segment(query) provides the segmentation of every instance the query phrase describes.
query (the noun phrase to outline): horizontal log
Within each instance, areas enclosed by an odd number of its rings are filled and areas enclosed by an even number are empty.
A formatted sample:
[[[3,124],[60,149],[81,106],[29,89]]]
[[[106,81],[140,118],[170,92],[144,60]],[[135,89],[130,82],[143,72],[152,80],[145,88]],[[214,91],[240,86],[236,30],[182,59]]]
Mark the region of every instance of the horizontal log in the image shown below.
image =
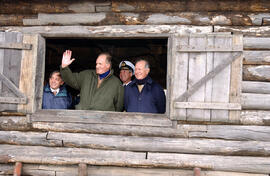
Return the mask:
[[[104,37],[160,37],[169,37],[172,33],[175,34],[204,33],[212,33],[212,26],[194,26],[180,25],[182,26],[176,25],[115,25],[111,26],[50,26],[18,27],[13,26],[5,27],[0,27],[0,31],[4,31],[28,33],[41,34],[45,37],[91,37],[95,38],[102,37],[104,40]]]
[[[65,123],[45,122],[33,122],[32,124],[34,129],[37,130],[55,131],[60,132],[68,132],[72,133],[76,132],[81,133],[105,134],[120,135],[144,136],[152,136],[173,137],[187,137],[187,134],[183,131],[169,127],[160,127],[142,126],[120,125],[98,124],[94,124],[72,123]]]
[[[152,128],[148,127],[126,126],[122,125],[116,126],[117,125],[97,124],[84,124],[64,123],[60,123],[34,122],[33,125],[34,129],[53,131],[62,132],[68,132],[75,133],[73,132],[83,133],[106,134],[124,135],[133,136],[172,137],[183,138],[207,138],[216,139],[235,140],[246,141],[250,140],[259,141],[270,141],[270,127],[266,126],[260,126],[226,125],[191,125],[185,124],[179,125],[175,128],[153,127]],[[247,116],[252,113],[252,111],[248,111],[243,115],[247,118],[252,115]],[[263,118],[264,113],[260,113],[263,122]],[[261,122],[253,122],[257,124],[263,123]],[[247,122],[250,124],[251,119]]]
[[[247,126],[241,125],[207,125],[206,128],[207,128],[205,131],[201,130],[202,131],[197,130],[199,131],[192,130],[194,131],[189,131],[188,134],[189,138],[200,138],[219,139],[231,140],[246,141],[270,141],[270,135],[269,137],[270,131],[270,126],[253,126],[249,125]],[[178,129],[179,128],[188,128],[185,130],[191,129],[195,126],[191,125],[179,125]],[[195,127],[198,128],[200,127]]]
[[[52,122],[75,123],[83,123],[106,124],[114,124],[129,125],[152,126],[161,126],[168,127],[172,126],[172,122],[164,115],[160,114],[154,114],[136,113],[132,113],[106,112],[75,110],[41,110],[34,113],[31,117],[31,121],[34,122]]]
[[[3,49],[1,48],[8,49],[18,49],[27,50],[31,50],[32,46],[31,44],[16,43],[1,43],[0,41],[0,48]]]
[[[29,132],[11,131],[0,131],[0,143],[3,144],[7,144],[26,145],[30,145],[53,146],[62,146],[62,141],[60,140],[48,140],[47,137],[48,132]]]
[[[245,93],[249,93],[266,94],[270,94],[270,83],[268,82],[264,82],[248,81],[243,81],[242,84],[242,92]]]
[[[170,176],[190,176],[194,173],[192,170],[172,169],[167,169],[145,168],[138,168],[118,167],[96,166],[88,166],[88,173],[94,176],[116,176],[114,175],[121,176],[165,176],[163,175]],[[48,176],[73,176],[78,174],[77,166],[75,165],[63,166],[57,165],[44,165],[24,164],[22,172],[23,175]],[[268,176],[268,174],[259,174],[232,172],[210,171],[203,171],[202,169],[201,173],[205,176]],[[0,174],[8,174],[12,175],[13,165],[4,164],[0,164]]]
[[[182,108],[199,109],[213,109],[232,110],[241,110],[241,105],[237,103],[213,103],[191,102],[175,102],[174,104],[174,108]]]
[[[270,142],[248,141],[227,141],[223,140],[201,139],[190,139],[172,138],[150,137],[121,136],[115,135],[101,135],[81,133],[64,133],[48,132],[48,139],[50,140],[63,141],[64,147],[90,148],[95,149],[116,150],[129,151],[138,151],[157,152],[180,153],[208,154],[232,155],[253,156],[270,156]]]
[[[241,112],[240,122],[243,124],[248,125],[268,125],[269,127],[270,123],[270,111],[259,111],[255,110],[251,111],[250,110],[246,110]]]
[[[267,26],[234,26],[220,26],[216,25],[215,27],[214,25],[214,32],[225,32],[240,33],[244,35],[245,36],[255,37],[256,36],[261,36],[270,37],[270,28]]]
[[[31,127],[30,120],[28,116],[1,116],[0,121],[0,129],[3,130],[13,130],[26,131],[31,129]]]
[[[270,95],[268,94],[261,94],[247,93],[243,93],[242,96],[241,100],[242,108],[243,109],[260,110],[269,110],[270,104]]]
[[[45,147],[29,146],[0,145],[0,155],[6,155],[11,156],[8,162],[17,162],[43,164],[77,164],[83,161],[84,163],[92,165],[121,166],[144,167],[173,168],[193,168],[198,167],[202,169],[210,169],[216,171],[243,172],[268,174],[270,171],[270,161],[268,157],[251,157],[229,156],[207,155],[180,154],[166,153],[153,153],[149,152],[146,159],[146,154],[142,152],[130,152],[116,151],[94,150],[90,149],[68,148]]]
[[[243,40],[244,49],[249,49],[247,50],[254,49],[270,49],[270,38],[268,37],[244,37]]]
[[[269,158],[257,157],[248,157],[228,156],[206,155],[199,155],[179,154],[157,153],[153,153],[149,152],[147,161],[154,165],[156,167],[163,167],[169,164],[172,167],[177,168],[181,167],[188,168],[193,168],[198,167],[202,169],[214,170],[225,171],[245,172],[254,173],[262,173],[267,174],[270,170],[269,166],[270,162]]]
[[[252,65],[250,64],[257,65],[269,65],[270,63],[270,51],[266,50],[262,51],[258,51],[254,50],[248,51],[247,50],[243,52],[244,56],[243,63],[245,65],[249,65],[247,64]]]
[[[260,66],[254,65],[244,65],[243,68],[243,80],[246,81],[270,81],[270,65],[258,65]]]

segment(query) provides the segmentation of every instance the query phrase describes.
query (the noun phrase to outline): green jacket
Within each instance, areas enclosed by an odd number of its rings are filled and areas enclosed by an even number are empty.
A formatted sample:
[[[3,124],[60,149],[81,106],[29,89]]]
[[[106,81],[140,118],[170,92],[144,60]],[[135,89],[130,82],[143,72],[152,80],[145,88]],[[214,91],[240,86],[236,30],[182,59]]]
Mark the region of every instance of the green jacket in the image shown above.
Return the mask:
[[[82,110],[90,110],[113,111],[122,111],[124,102],[124,89],[121,82],[117,77],[113,75],[113,69],[109,74],[102,82],[99,88],[97,88],[98,79],[98,75],[96,74],[95,70],[85,70],[81,72],[77,73],[72,73],[68,66],[62,69],[60,65],[60,71],[64,82],[73,88],[80,91],[80,103],[74,108]]]

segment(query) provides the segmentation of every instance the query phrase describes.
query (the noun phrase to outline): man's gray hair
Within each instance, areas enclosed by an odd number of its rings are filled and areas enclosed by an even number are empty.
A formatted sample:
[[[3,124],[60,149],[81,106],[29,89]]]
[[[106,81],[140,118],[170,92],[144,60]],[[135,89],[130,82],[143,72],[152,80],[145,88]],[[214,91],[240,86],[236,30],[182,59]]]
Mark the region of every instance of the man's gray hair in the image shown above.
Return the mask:
[[[138,62],[143,61],[145,62],[145,68],[150,68],[150,64],[149,64],[148,60],[144,59],[138,59],[137,61],[136,59],[135,66]]]

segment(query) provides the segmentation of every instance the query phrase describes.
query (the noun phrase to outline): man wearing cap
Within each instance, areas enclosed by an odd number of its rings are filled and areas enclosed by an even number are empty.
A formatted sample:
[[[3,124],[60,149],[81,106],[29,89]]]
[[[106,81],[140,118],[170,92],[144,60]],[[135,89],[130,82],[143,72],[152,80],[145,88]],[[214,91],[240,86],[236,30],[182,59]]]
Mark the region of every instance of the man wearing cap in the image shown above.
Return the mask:
[[[154,113],[165,113],[166,100],[164,91],[160,85],[151,79],[152,78],[148,75],[150,71],[150,66],[148,61],[141,59],[136,62],[135,67],[135,79],[125,88],[124,105],[126,111],[129,112],[133,112]]]
[[[131,62],[127,61],[122,61],[121,63],[120,61],[119,67],[120,71],[120,75],[119,76],[122,82],[124,87],[128,85],[131,81],[133,74],[134,76],[134,71],[135,67],[134,66]]]
[[[90,110],[113,111],[122,111],[123,109],[124,93],[124,89],[120,81],[117,77],[113,75],[113,71],[111,68],[111,57],[109,53],[102,53],[97,57],[96,62],[96,70],[85,70],[78,73],[72,73],[68,66],[76,59],[71,59],[72,51],[66,50],[63,54],[62,63],[60,67],[60,71],[63,79],[68,85],[80,91],[80,100],[79,104],[75,106],[76,109],[85,110]]]

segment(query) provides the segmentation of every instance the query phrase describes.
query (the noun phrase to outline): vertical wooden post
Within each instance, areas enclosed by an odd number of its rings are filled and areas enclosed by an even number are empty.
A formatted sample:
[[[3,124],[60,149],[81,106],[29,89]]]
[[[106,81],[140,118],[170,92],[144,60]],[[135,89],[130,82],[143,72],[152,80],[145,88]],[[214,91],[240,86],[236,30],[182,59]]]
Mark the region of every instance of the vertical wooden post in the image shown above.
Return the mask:
[[[22,164],[21,162],[16,162],[14,170],[14,172],[13,176],[21,176]]]
[[[87,170],[87,164],[83,163],[80,163],[78,169],[78,176],[87,176],[88,175]]]
[[[201,169],[199,168],[194,168],[194,175],[192,176],[200,176],[201,175],[200,172],[201,174]]]

